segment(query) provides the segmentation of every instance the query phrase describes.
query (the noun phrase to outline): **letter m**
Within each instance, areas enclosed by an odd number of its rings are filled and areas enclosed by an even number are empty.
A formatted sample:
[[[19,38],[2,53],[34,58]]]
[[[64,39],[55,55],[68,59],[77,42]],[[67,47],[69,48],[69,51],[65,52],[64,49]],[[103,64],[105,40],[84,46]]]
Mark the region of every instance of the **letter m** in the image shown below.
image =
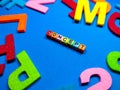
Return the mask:
[[[75,14],[74,19],[76,21],[80,21],[82,17],[82,12],[84,11],[86,23],[89,24],[91,24],[93,21],[96,15],[98,15],[98,18],[97,25],[102,26],[104,25],[106,16],[107,8],[107,2],[102,1],[104,2],[96,2],[96,3],[92,11],[90,11],[90,5],[88,0],[78,0],[78,4],[77,5]]]

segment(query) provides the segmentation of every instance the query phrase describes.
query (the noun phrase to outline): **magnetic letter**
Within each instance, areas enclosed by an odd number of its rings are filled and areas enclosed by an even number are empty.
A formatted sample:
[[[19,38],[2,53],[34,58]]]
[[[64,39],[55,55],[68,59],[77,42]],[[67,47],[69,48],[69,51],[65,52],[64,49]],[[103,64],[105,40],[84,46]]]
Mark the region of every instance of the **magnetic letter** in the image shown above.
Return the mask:
[[[3,6],[11,0],[3,0],[1,1],[0,2],[0,6]]]
[[[112,78],[110,74],[105,70],[102,68],[91,68],[87,69],[81,73],[80,78],[82,84],[85,84],[90,82],[90,78],[94,75],[96,75],[100,77],[100,82],[99,82],[96,84],[88,88],[87,90],[109,90],[110,86],[111,88],[112,82]]]
[[[116,51],[112,51],[114,52],[110,52],[107,57],[107,63],[110,69],[116,72],[119,72],[120,74],[120,66],[119,62],[120,58],[120,52]]]
[[[10,0],[11,2],[5,7],[8,9],[12,8],[13,6],[17,5],[21,7],[24,7],[25,5],[25,1],[23,0]]]
[[[98,11],[99,11],[97,25],[102,26],[104,25],[106,16],[107,4],[107,2],[97,2],[92,11],[91,13],[90,10],[89,1],[87,0],[78,0],[78,4],[77,5],[75,14],[74,18],[75,19],[73,20],[80,21],[82,17],[82,13],[84,9],[84,11],[86,23],[91,24],[93,21],[95,17],[96,16]]]
[[[9,62],[14,60],[15,58],[15,51],[14,42],[14,38],[12,34],[8,35],[6,37],[6,44],[0,46],[0,55],[2,55],[6,54],[6,60]]]
[[[69,13],[69,16],[72,18],[74,18],[76,8],[77,4],[74,0],[62,0],[62,2],[66,4],[66,5],[72,9],[72,12]]]
[[[11,15],[6,15],[0,16],[0,23],[4,23],[13,22],[19,22],[18,25],[18,29],[17,27],[19,33],[20,32],[25,32],[26,30],[27,16],[27,14],[15,14]]]
[[[108,26],[109,28],[115,35],[120,36],[120,27],[119,27],[115,24],[115,20],[118,19],[120,19],[120,13],[116,12],[114,13],[113,13],[110,17],[108,21]]]
[[[39,73],[35,67],[31,60],[25,51],[23,51],[17,55],[18,61],[20,62],[21,66],[19,67],[9,76],[8,83],[10,90],[23,90],[27,88],[27,87],[33,83],[38,79],[40,78],[40,74]],[[28,78],[26,80],[22,81],[19,80],[19,76],[24,72],[27,74]]]
[[[4,71],[5,65],[6,64],[0,64],[0,75],[2,75]]]
[[[31,8],[40,12],[45,13],[48,11],[48,7],[44,6],[43,5],[43,4],[47,4],[54,3],[56,1],[54,0],[29,0],[26,4],[27,7]]]

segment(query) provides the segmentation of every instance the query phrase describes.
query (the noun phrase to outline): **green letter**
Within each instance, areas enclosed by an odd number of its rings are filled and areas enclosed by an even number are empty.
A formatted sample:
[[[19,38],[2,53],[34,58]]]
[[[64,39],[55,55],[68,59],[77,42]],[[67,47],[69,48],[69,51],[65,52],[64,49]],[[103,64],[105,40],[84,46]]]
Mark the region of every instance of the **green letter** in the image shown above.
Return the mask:
[[[23,51],[17,55],[18,61],[20,62],[21,66],[18,68],[9,76],[8,83],[10,90],[24,90],[25,89],[34,82],[38,79],[40,78],[40,74],[39,73],[35,67],[31,60],[25,51]],[[19,80],[19,76],[24,72],[27,74],[28,78],[26,80],[22,81]]]

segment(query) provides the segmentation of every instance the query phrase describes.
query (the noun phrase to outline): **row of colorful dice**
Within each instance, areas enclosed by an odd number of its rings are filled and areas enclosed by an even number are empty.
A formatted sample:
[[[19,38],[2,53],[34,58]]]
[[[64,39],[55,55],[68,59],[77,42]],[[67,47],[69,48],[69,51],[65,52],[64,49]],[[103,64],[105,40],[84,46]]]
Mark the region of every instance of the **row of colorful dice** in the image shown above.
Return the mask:
[[[46,34],[48,38],[50,38],[57,41],[61,43],[69,46],[81,52],[84,52],[86,48],[86,45],[82,44],[80,44],[80,43],[75,41],[71,39],[61,35],[57,33],[50,30],[48,30]]]

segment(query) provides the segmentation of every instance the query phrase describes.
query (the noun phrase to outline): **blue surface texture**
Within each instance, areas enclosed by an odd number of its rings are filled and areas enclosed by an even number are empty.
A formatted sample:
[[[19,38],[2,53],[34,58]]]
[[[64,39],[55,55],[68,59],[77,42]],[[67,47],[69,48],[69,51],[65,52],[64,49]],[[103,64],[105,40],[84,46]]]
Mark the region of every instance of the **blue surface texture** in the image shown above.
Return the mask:
[[[120,12],[120,10],[114,7],[118,4],[119,0],[106,0],[111,4],[112,8],[111,11],[108,13],[106,18],[105,25],[102,27],[98,27],[97,24],[97,16],[94,21],[91,25],[87,25],[85,22],[84,15],[84,13],[82,19],[79,23],[75,23],[74,20],[69,17],[68,13],[72,10],[64,4],[61,0],[56,0],[55,4],[50,4],[44,5],[50,8],[46,15],[26,7],[22,8],[15,6],[13,7],[9,10],[6,9],[6,6],[0,7],[0,15],[18,14],[25,13],[28,15],[27,28],[25,33],[18,33],[17,30],[18,23],[17,22],[0,24],[0,45],[4,44],[6,35],[10,34],[14,34],[15,48],[16,55],[20,53],[21,51],[25,50],[40,73],[41,74],[41,78],[36,82],[34,84],[27,88],[27,90],[85,90],[95,84],[99,82],[99,77],[92,77],[90,81],[87,85],[81,85],[79,75],[85,70],[89,68],[98,67],[103,68],[109,72],[113,80],[113,83],[110,89],[111,90],[120,90],[120,74],[111,71],[107,65],[106,60],[108,54],[113,51],[120,51],[120,37],[115,36],[109,29],[108,26],[108,20],[111,15],[115,12]],[[87,46],[86,51],[82,54],[72,49],[46,38],[46,31],[51,30],[60,34],[67,37],[74,39],[74,40],[84,44]],[[17,59],[10,63],[6,62],[5,56],[0,56],[0,64],[5,63],[6,63],[6,65],[4,73],[0,78],[0,90],[9,90],[8,83],[8,78],[11,73],[17,68],[20,66],[20,65]],[[120,26],[120,23],[119,25],[120,20],[116,20],[116,24]],[[91,6],[91,10],[94,5],[94,3],[90,2]],[[19,78],[21,78],[25,79],[27,77],[24,75]],[[71,89],[67,88],[71,87]],[[65,87],[66,89],[63,88]]]

